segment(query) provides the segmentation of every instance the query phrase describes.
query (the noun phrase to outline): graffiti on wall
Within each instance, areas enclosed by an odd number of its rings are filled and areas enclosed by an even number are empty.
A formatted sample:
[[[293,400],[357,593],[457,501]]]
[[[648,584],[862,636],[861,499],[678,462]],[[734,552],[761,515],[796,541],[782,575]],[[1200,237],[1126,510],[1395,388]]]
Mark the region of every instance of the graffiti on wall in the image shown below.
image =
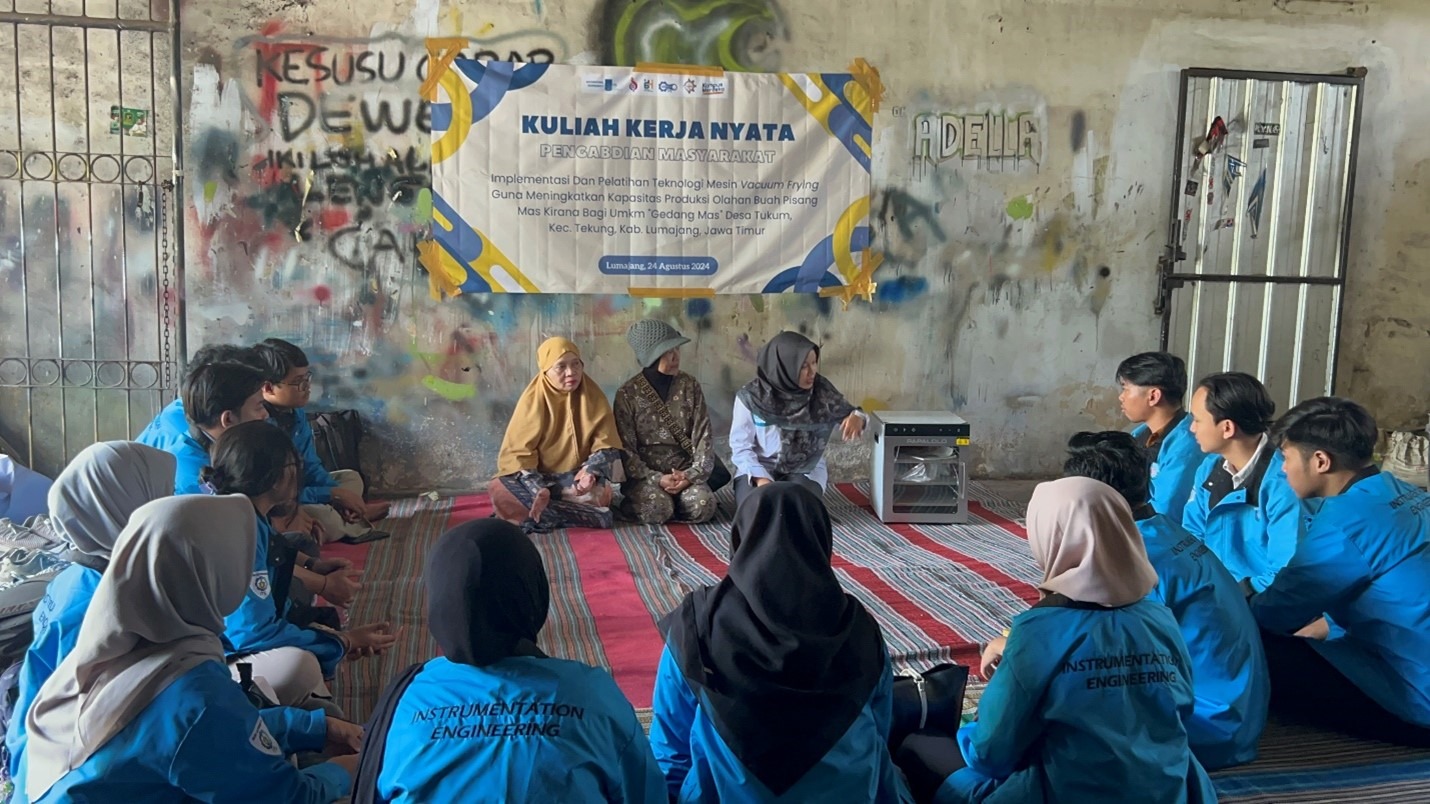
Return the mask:
[[[416,92],[429,67],[424,38],[389,32],[367,37],[290,35],[277,22],[232,43],[231,58],[210,60],[232,66],[225,75],[209,62],[196,66],[191,97],[191,163],[197,179],[194,200],[207,262],[237,291],[257,281],[269,286],[305,285],[292,297],[331,305],[345,313],[356,311],[379,330],[398,321],[404,283],[417,272],[417,245],[425,235],[430,217],[429,109]],[[567,55],[563,38],[540,31],[468,38],[465,56],[549,63]]]
[[[976,102],[927,102],[911,108],[894,159],[912,157],[922,168],[880,190],[872,209],[876,246],[887,253],[872,303],[844,312],[829,299],[800,295],[705,300],[475,294],[440,303],[428,300],[415,253],[430,216],[429,111],[416,92],[427,71],[425,38],[388,33],[352,38],[290,35],[274,26],[226,45],[232,49],[195,67],[189,147],[194,181],[191,213],[199,277],[190,308],[207,319],[193,333],[195,342],[287,336],[308,348],[321,376],[320,403],[362,410],[385,447],[377,484],[386,488],[457,487],[488,471],[514,398],[531,376],[534,347],[547,334],[569,335],[582,345],[594,376],[608,392],[636,368],[623,336],[626,326],[645,315],[669,321],[693,338],[685,362],[705,383],[717,432],[727,426],[732,394],[750,377],[753,355],[763,338],[784,327],[805,330],[829,347],[827,368],[852,394],[894,406],[956,405],[971,392],[953,379],[952,359],[964,334],[976,325],[1002,340],[1013,331],[1010,322],[1053,284],[1094,284],[1102,274],[1090,222],[1061,199],[1049,198],[1035,186],[1004,187],[1042,171],[1048,135],[1042,98],[1013,94]],[[684,62],[738,69],[778,69],[789,29],[771,0],[601,0],[596,37],[607,63]],[[559,36],[536,31],[471,42],[466,56],[558,62],[572,56]],[[912,326],[932,353],[869,361],[868,343],[884,335],[896,315],[899,338]]]
[[[781,64],[780,45],[788,36],[783,17],[773,0],[605,0],[601,13],[601,40],[604,64],[628,66],[651,62],[716,66],[735,71],[777,71]]]
[[[1026,166],[1036,170],[1043,158],[1043,133],[1039,115],[1032,111],[933,112],[917,115],[913,122],[913,155],[915,170],[921,171],[955,159],[961,164],[969,163],[988,170],[1016,171]]]

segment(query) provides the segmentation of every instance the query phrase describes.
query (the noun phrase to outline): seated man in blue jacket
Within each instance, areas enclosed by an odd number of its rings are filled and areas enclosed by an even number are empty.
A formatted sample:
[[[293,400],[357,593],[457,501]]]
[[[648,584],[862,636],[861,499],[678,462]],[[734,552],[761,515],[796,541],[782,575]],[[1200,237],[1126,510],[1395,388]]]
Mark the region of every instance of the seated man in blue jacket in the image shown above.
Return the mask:
[[[1130,356],[1119,365],[1116,374],[1120,389],[1118,400],[1123,414],[1137,425],[1131,433],[1150,459],[1150,504],[1158,512],[1180,523],[1198,469],[1205,458],[1190,428],[1190,418],[1184,407],[1187,379],[1186,364],[1180,357],[1164,352],[1148,352]]]
[[[1262,591],[1291,558],[1304,527],[1306,509],[1286,481],[1280,453],[1269,443],[1268,434],[1276,406],[1262,383],[1241,371],[1207,375],[1198,385],[1191,400],[1191,430],[1206,457],[1198,471],[1181,524],[1213,551],[1236,580],[1246,580],[1254,591]]]
[[[1251,610],[1263,629],[1273,686],[1272,707],[1277,712],[1359,736],[1421,747],[1430,746],[1430,563],[1430,495],[1378,469],[1371,459],[1378,435],[1375,419],[1360,405],[1350,400],[1329,397],[1309,400],[1290,410],[1275,428],[1290,485],[1300,497],[1321,502],[1291,560],[1266,590],[1251,599]]]
[[[299,499],[308,515],[320,524],[325,542],[346,536],[359,537],[373,530],[369,522],[386,516],[389,504],[381,501],[369,503],[364,500],[365,487],[361,475],[351,470],[328,471],[318,457],[312,428],[306,416],[305,408],[311,397],[312,375],[309,361],[302,349],[284,339],[270,338],[252,348],[264,373],[263,400],[271,421],[289,435],[302,461],[303,489]]]
[[[181,396],[184,419],[182,423],[175,421],[170,407],[161,412],[135,440],[143,444],[169,452],[176,457],[175,495],[205,493],[199,474],[209,463],[209,451],[215,439],[225,430],[243,422],[266,419],[268,415],[262,400],[263,376],[254,368],[238,363],[220,361],[195,365],[185,378]]]
[[[1270,684],[1259,631],[1238,585],[1215,555],[1170,517],[1156,511],[1149,503],[1145,453],[1131,435],[1117,431],[1076,434],[1069,442],[1064,474],[1095,479],[1115,488],[1129,504],[1159,583],[1150,596],[1164,603],[1176,619],[1191,658],[1195,705],[1192,716],[1184,721],[1190,747],[1206,769],[1215,770],[1254,761],[1267,716]]]
[[[261,373],[247,362],[255,359],[251,350],[228,346],[200,348],[186,375],[180,399],[165,408],[135,440],[140,443],[171,453],[176,457],[175,494],[209,493],[200,478],[203,469],[210,465],[210,450],[221,433],[238,424],[268,418],[262,395],[264,381]],[[356,590],[345,565],[316,560],[294,568],[294,578],[311,593],[320,593],[330,602],[340,606],[350,605]],[[300,514],[301,521],[295,519],[285,523],[285,531],[311,532],[311,519]]]
[[[135,440],[148,446],[168,451],[181,442],[190,432],[190,426],[186,416],[182,395],[164,407],[161,411],[146,427]],[[189,376],[200,367],[213,363],[237,363],[257,369],[261,368],[252,349],[231,344],[214,344],[200,347],[189,360],[181,385],[186,384]]]

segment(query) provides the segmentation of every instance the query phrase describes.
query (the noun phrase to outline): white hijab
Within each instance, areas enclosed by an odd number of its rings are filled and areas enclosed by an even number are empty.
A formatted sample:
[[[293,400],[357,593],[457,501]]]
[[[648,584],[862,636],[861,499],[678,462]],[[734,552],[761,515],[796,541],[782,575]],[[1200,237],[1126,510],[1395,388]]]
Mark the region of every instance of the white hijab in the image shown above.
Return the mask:
[[[225,617],[239,606],[247,588],[256,545],[256,520],[251,502],[243,495],[212,496],[186,495],[153,501],[135,510],[117,541],[108,568],[99,583],[74,648],[44,684],[27,714],[27,793],[32,801],[44,795],[56,782],[103,747],[172,682],[205,661],[225,661],[221,639]]]
[[[173,455],[136,442],[114,441],[94,444],[79,453],[59,475],[49,490],[48,503],[51,520],[81,556],[75,556],[80,563],[102,572],[117,539],[134,511],[146,503],[173,494],[177,460]]]
[[[1037,485],[1027,508],[1027,533],[1032,554],[1045,575],[1039,588],[1047,592],[1061,594],[1073,600],[1111,607],[1125,606],[1142,599],[1156,586],[1157,576],[1147,557],[1145,546],[1126,500],[1109,485],[1084,477],[1070,477]]]

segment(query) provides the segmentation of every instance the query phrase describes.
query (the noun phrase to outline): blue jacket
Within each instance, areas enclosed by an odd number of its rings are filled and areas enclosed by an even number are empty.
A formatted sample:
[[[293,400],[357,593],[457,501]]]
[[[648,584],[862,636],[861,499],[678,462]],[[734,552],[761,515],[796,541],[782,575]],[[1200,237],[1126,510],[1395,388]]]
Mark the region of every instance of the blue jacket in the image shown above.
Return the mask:
[[[1150,598],[1116,609],[1089,608],[1056,595],[1015,617],[1003,658],[980,700],[979,720],[960,729],[957,740],[968,766],[950,776],[937,793],[937,802],[982,802],[997,792],[997,801],[1195,804],[1217,800],[1209,778],[1189,748],[1183,723],[1192,716],[1194,703],[1189,654],[1168,608]]]
[[[122,801],[126,804],[156,804],[187,800],[211,802],[271,802],[327,804],[348,794],[352,783],[346,770],[324,762],[298,771],[283,758],[285,752],[322,750],[326,736],[324,713],[285,709],[255,710],[223,664],[205,661],[168,686],[124,728],[79,767],[65,775],[38,801],[43,804],[73,801]],[[16,777],[17,801],[23,800],[24,778]]]
[[[654,691],[651,743],[673,802],[710,802],[837,801],[885,802],[912,801],[886,747],[892,721],[892,675],[887,661],[882,679],[875,688],[866,707],[831,751],[786,793],[777,799],[758,779],[750,775],[717,732],[667,646],[660,659]]]
[[[302,488],[298,501],[305,504],[327,504],[331,499],[332,489],[337,485],[330,472],[326,469],[317,455],[313,431],[304,408],[297,408],[291,412],[293,423],[289,433],[303,465]],[[270,416],[270,421],[277,426],[283,427],[277,416]],[[270,407],[270,413],[278,409]]]
[[[190,426],[180,397],[167,405],[160,412],[135,439],[138,442],[166,451],[188,434]]]
[[[180,400],[175,400],[163,409],[135,439],[139,443],[171,453],[176,458],[175,495],[206,493],[199,476],[201,472],[210,462],[209,447],[194,437]]]
[[[32,614],[33,639],[24,657],[17,685],[18,696],[6,733],[6,744],[10,754],[9,770],[12,777],[17,774],[26,739],[25,715],[41,687],[76,644],[79,630],[102,573],[78,564],[72,564],[53,578],[47,586],[46,593]]]
[[[1289,564],[1263,593],[1252,597],[1251,610],[1263,628],[1276,633],[1292,633],[1325,613],[1344,632],[1332,639],[1311,642],[1321,655],[1381,706],[1408,721],[1430,728],[1430,591],[1430,495],[1384,472],[1363,476],[1338,495],[1324,499]]]
[[[1191,749],[1205,768],[1213,770],[1251,762],[1256,758],[1258,741],[1265,726],[1270,692],[1270,681],[1257,625],[1238,583],[1206,546],[1166,515],[1160,514],[1136,522],[1160,581],[1152,596],[1168,606],[1179,626],[1190,656],[1195,700],[1193,714],[1184,721]]]
[[[1278,450],[1267,444],[1258,460],[1258,467],[1241,488],[1222,495],[1230,486],[1230,475],[1223,469],[1224,459],[1217,455],[1207,455],[1197,473],[1194,487],[1183,514],[1182,525],[1193,535],[1201,539],[1221,561],[1236,580],[1249,579],[1255,591],[1263,591],[1290,559],[1304,530],[1308,510],[1288,484],[1283,469],[1283,460]]]
[[[1181,521],[1185,507],[1194,485],[1197,472],[1205,458],[1190,429],[1191,417],[1184,412],[1175,420],[1159,445],[1150,466],[1150,503],[1158,513],[1166,514],[1175,521]],[[1151,429],[1143,423],[1131,432],[1139,443],[1145,443]]]
[[[320,663],[325,677],[331,677],[346,652],[340,638],[314,629],[299,627],[279,616],[278,604],[274,599],[268,554],[270,540],[275,537],[275,531],[264,518],[258,517],[257,547],[248,591],[237,609],[225,618],[225,640],[231,648],[230,659],[246,654],[256,653],[280,647],[299,647],[312,652]]]
[[[665,790],[647,740],[631,706],[607,672],[577,662],[546,657],[512,657],[481,668],[454,663],[442,657],[429,660],[398,701],[388,736],[377,790],[385,801],[419,804],[430,802],[639,802],[666,804]]]

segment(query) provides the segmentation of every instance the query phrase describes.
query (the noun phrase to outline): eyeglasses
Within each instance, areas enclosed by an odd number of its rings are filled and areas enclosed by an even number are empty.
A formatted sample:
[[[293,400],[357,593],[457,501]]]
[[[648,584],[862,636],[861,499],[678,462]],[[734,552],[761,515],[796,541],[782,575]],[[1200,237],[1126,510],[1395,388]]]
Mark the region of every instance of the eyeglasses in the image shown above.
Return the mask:
[[[585,363],[579,360],[573,363],[557,364],[552,366],[549,371],[555,374],[560,375],[569,373],[573,374],[583,369]]]
[[[292,382],[281,382],[277,385],[284,385],[302,389],[310,389],[313,381],[313,375],[310,373],[299,380]]]

